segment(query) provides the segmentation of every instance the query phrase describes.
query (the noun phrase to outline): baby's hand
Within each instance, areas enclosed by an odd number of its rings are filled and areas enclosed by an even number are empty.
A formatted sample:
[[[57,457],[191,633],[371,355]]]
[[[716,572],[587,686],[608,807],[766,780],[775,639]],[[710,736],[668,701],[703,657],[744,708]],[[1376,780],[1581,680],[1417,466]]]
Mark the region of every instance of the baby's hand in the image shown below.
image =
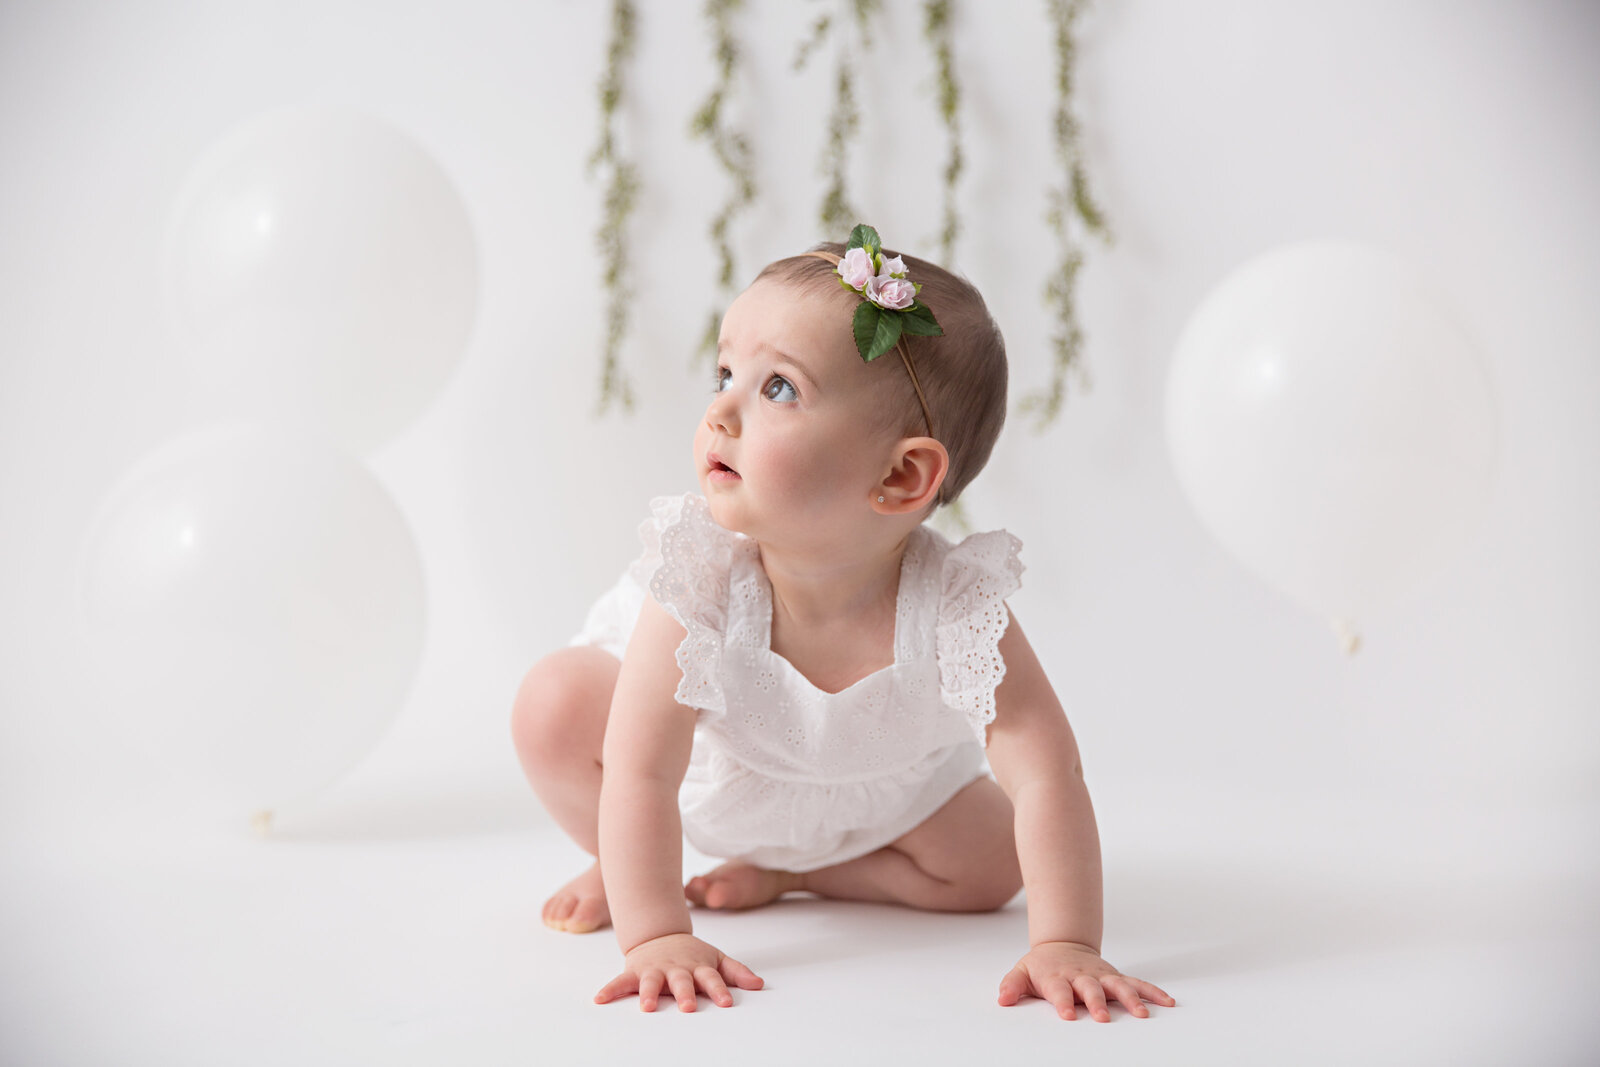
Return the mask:
[[[697,1006],[697,990],[702,991],[721,1007],[728,1007],[734,1004],[726,983],[748,990],[759,990],[765,983],[746,966],[691,934],[668,934],[639,944],[626,954],[624,971],[600,990],[595,997],[595,1003],[604,1003],[637,991],[642,1011],[655,1011],[661,990],[665,985],[677,1000],[680,1012],[694,1012]]]
[[[1069,942],[1044,942],[1033,947],[1003,980],[999,990],[999,1003],[1004,1006],[1015,1005],[1023,995],[1030,994],[1050,1002],[1063,1019],[1076,1019],[1075,1003],[1079,998],[1097,1021],[1110,1022],[1106,994],[1111,993],[1134,1016],[1146,1018],[1149,1014],[1141,999],[1168,1006],[1175,1006],[1174,999],[1153,984],[1122,975],[1088,946]]]

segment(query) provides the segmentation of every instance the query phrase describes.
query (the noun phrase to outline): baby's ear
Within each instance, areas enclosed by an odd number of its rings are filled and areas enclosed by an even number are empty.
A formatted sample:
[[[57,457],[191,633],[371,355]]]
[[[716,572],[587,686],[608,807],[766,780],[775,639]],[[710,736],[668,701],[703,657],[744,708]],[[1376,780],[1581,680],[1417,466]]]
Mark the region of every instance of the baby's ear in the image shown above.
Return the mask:
[[[912,437],[901,440],[895,451],[892,463],[878,485],[873,502],[874,509],[883,514],[900,514],[925,511],[933,505],[949,469],[949,458],[945,447],[932,437]]]

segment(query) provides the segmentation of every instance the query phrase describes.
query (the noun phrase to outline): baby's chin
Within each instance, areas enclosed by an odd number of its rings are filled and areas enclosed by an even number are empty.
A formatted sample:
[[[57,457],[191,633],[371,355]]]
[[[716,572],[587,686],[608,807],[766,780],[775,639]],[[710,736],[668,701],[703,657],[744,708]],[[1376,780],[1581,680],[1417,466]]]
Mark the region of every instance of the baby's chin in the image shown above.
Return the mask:
[[[745,524],[739,508],[731,501],[708,486],[703,476],[700,480],[701,494],[706,498],[710,515],[719,526],[732,532],[751,535],[747,529],[743,528]]]

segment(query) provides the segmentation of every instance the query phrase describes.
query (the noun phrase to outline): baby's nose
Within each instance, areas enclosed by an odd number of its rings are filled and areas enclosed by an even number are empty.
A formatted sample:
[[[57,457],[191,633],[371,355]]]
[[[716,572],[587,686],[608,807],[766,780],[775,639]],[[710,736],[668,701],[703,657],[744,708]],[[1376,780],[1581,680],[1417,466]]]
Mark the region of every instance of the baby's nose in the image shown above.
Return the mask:
[[[709,428],[721,431],[731,436],[737,436],[738,418],[737,406],[728,392],[724,392],[712,400],[707,409],[706,416],[706,423]]]

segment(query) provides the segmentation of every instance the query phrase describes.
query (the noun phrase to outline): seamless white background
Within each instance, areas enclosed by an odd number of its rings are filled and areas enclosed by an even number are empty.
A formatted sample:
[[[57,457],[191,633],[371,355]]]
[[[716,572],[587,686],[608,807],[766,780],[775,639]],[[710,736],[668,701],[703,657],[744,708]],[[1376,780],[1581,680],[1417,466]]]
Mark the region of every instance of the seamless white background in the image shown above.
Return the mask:
[[[622,130],[645,183],[634,223],[634,325],[624,350],[639,410],[595,418],[603,303],[594,244],[601,190],[585,179],[608,16],[604,3],[68,3],[0,6],[0,848],[0,1044],[16,1062],[511,1061],[604,1061],[645,1048],[688,1059],[698,1047],[621,1009],[595,1016],[581,1009],[614,962],[609,943],[544,937],[535,920],[542,894],[578,864],[522,788],[505,732],[511,693],[531,660],[564,640],[633,552],[648,497],[692,488],[689,441],[708,383],[689,361],[715,292],[706,227],[725,190],[708,150],[685,130],[713,78],[698,3],[643,2]],[[1013,604],[1061,695],[1082,747],[1108,853],[1108,957],[1174,991],[1184,1008],[1098,1033],[990,1009],[993,987],[1020,952],[1020,909],[958,922],[807,904],[713,926],[774,984],[695,1039],[738,1044],[798,1026],[844,982],[875,990],[841,1019],[861,1050],[891,1055],[911,1025],[926,1058],[981,1046],[1093,1048],[1097,1062],[1582,1062],[1595,1043],[1600,733],[1600,323],[1592,297],[1600,277],[1600,14],[1583,2],[1266,3],[1104,0],[1082,24],[1078,94],[1091,176],[1118,240],[1089,250],[1080,297],[1093,383],[1044,434],[1016,418],[968,499],[974,523],[1019,534],[1029,571]],[[370,458],[417,533],[428,578],[429,630],[419,679],[384,744],[338,789],[282,816],[284,840],[267,847],[172,818],[182,796],[124,755],[142,714],[91,686],[71,629],[74,552],[95,505],[142,452],[217,415],[195,402],[161,302],[161,241],[185,173],[208,144],[267,107],[323,102],[384,116],[428,148],[457,183],[475,224],[483,285],[476,334],[457,375],[424,417]],[[1274,246],[1323,236],[1363,240],[1409,258],[1482,346],[1501,403],[1502,479],[1480,535],[1446,571],[1393,610],[1363,621],[1364,651],[1345,660],[1326,625],[1257,583],[1208,538],[1177,490],[1162,437],[1162,388],[1174,342],[1198,301],[1237,264]],[[965,92],[964,234],[955,265],[984,290],[1009,342],[1016,396],[1046,381],[1049,328],[1039,290],[1054,253],[1040,216],[1056,171],[1048,139],[1054,64],[1041,3],[958,3],[955,48]],[[756,1],[739,22],[746,60],[732,119],[753,138],[762,200],[735,227],[742,274],[813,242],[831,57],[792,73],[792,51],[821,5]],[[861,214],[902,249],[935,248],[943,146],[917,4],[891,0],[858,81],[863,126],[850,184]],[[963,975],[930,1002],[898,991],[921,966]],[[91,1036],[97,1018],[125,1040]]]

